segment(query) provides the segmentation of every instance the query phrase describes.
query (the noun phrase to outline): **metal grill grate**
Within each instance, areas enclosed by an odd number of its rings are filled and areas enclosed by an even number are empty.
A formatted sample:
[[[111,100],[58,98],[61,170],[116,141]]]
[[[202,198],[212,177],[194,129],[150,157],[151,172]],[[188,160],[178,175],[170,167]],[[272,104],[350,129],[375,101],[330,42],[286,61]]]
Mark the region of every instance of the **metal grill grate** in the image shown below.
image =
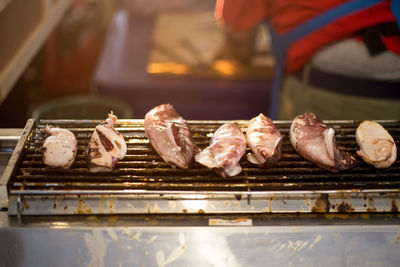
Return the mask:
[[[286,199],[310,198],[316,199],[325,194],[346,194],[345,198],[352,197],[365,198],[366,193],[391,196],[382,200],[394,210],[393,205],[397,206],[396,199],[400,190],[400,159],[388,169],[377,169],[365,163],[359,157],[357,166],[349,170],[333,174],[316,166],[300,157],[291,146],[288,137],[290,121],[277,121],[276,124],[284,138],[281,161],[274,167],[269,169],[261,169],[247,162],[244,156],[241,162],[244,171],[235,177],[221,178],[215,172],[195,163],[191,170],[174,169],[164,162],[151,147],[144,133],[143,120],[121,120],[115,127],[125,138],[128,148],[128,153],[122,161],[118,162],[114,171],[107,173],[90,173],[87,166],[85,151],[95,126],[100,121],[42,120],[27,131],[27,137],[16,159],[14,169],[10,174],[8,185],[9,198],[23,196],[25,201],[39,195],[44,202],[43,195],[55,199],[64,199],[73,196],[79,199],[86,195],[89,199],[101,199],[92,196],[120,196],[146,199],[151,195],[153,199],[178,199],[180,195],[195,194],[196,198],[219,199],[223,200],[226,195],[231,195],[239,201],[246,195],[248,203],[251,196],[264,196]],[[42,129],[47,125],[62,127],[71,130],[78,138],[78,152],[74,165],[69,170],[50,169],[43,166],[41,147],[45,137]],[[326,121],[327,124],[335,129],[337,143],[341,149],[354,153],[358,149],[355,139],[355,131],[359,123],[358,121]],[[206,147],[212,134],[221,124],[232,121],[189,121],[194,141],[201,148]],[[399,148],[400,134],[400,121],[379,121],[391,133]],[[244,127],[247,121],[234,121]],[[363,197],[359,196],[363,192]]]

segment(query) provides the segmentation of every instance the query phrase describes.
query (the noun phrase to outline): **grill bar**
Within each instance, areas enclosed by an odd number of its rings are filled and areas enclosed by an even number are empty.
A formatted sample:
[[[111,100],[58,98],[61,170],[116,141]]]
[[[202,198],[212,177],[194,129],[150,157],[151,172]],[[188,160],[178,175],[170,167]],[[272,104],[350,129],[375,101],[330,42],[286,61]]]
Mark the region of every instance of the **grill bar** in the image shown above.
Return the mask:
[[[168,213],[172,212],[185,213],[184,209],[177,209],[176,205],[183,205],[175,200],[181,196],[199,195],[202,200],[207,199],[209,204],[206,208],[202,208],[202,212],[240,212],[249,213],[266,211],[265,206],[268,202],[268,212],[305,212],[320,211],[314,207],[322,196],[327,196],[330,202],[342,201],[352,208],[347,208],[345,212],[397,211],[400,191],[400,164],[399,160],[388,169],[376,169],[359,159],[356,167],[346,171],[333,174],[316,166],[305,160],[294,151],[288,139],[290,121],[275,121],[284,138],[281,161],[274,167],[269,169],[260,169],[249,163],[243,158],[241,162],[243,170],[238,176],[227,178],[218,177],[215,172],[195,163],[191,170],[174,169],[164,162],[154,151],[144,133],[143,120],[120,120],[116,128],[125,138],[128,148],[128,153],[112,172],[93,174],[89,172],[86,161],[85,151],[94,128],[101,121],[79,120],[43,120],[38,122],[30,120],[24,130],[24,137],[20,139],[19,148],[15,151],[11,164],[2,179],[8,181],[9,214],[71,214],[70,208],[59,208],[56,202],[68,198],[69,203],[78,209],[82,202],[90,200],[91,205],[101,206],[103,196],[111,197],[119,203],[113,212],[120,213],[142,213],[144,209],[138,208],[128,209],[131,199],[140,200],[140,205],[155,204],[163,207],[160,213]],[[47,169],[43,164],[41,146],[46,137],[43,130],[46,125],[58,126],[71,130],[79,140],[76,161],[70,170]],[[355,139],[355,131],[360,121],[326,121],[325,123],[335,129],[337,143],[340,148],[354,154],[358,148]],[[194,141],[201,148],[206,147],[214,131],[222,124],[234,122],[245,128],[247,121],[189,121]],[[399,147],[400,133],[400,121],[379,121],[392,135]],[[234,200],[241,205],[239,210],[234,206],[226,207],[222,197],[227,201]],[[91,212],[103,214],[108,212],[99,208],[95,211],[92,207]],[[331,207],[327,207],[321,211],[342,211]],[[289,208],[277,202],[290,203]],[[175,206],[171,208],[165,202]]]

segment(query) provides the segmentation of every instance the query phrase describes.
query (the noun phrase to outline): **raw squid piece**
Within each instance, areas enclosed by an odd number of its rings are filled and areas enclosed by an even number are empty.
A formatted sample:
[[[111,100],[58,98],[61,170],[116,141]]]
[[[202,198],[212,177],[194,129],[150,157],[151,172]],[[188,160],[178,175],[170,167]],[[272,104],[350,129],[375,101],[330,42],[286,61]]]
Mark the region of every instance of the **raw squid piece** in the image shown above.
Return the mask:
[[[49,136],[45,140],[43,144],[43,163],[49,167],[62,168],[66,169],[71,167],[74,162],[76,156],[77,150],[77,141],[75,135],[70,131],[62,128],[46,126],[45,131]]]
[[[333,129],[326,126],[312,113],[305,113],[294,118],[290,128],[290,132],[289,135],[292,146],[299,154],[311,162],[322,168],[326,169],[334,173],[343,170],[349,169],[356,164],[356,159],[348,153],[339,149],[336,145],[335,137],[335,133]]]
[[[397,150],[396,145],[393,138],[379,123],[371,121],[363,121],[359,126],[356,131],[356,140],[360,149],[357,153],[364,161],[378,168],[386,168],[391,166],[396,160],[397,154]]]
[[[246,140],[240,127],[235,124],[225,124],[217,129],[210,141],[210,145],[200,152],[195,155],[195,160],[201,164],[215,170],[222,177],[234,176],[238,174],[242,171],[239,161],[244,154],[246,149]]]
[[[193,142],[191,133],[187,123],[175,110],[171,104],[162,104],[149,111],[145,116],[144,122],[145,132],[152,146],[164,161],[170,164],[174,167],[178,167],[183,169],[187,169],[192,165],[194,154],[199,150]]]
[[[103,172],[112,171],[118,161],[123,159],[127,152],[127,146],[125,142],[124,138],[119,132],[114,129],[114,126],[118,118],[110,112],[112,114],[108,114],[108,118],[95,127],[95,130],[91,137],[88,147],[87,152],[87,159],[89,164],[90,172]]]
[[[262,114],[258,115],[258,116],[251,119],[247,127],[246,134],[246,140],[248,145],[252,152],[247,154],[247,160],[252,163],[261,167],[265,167],[266,168],[271,167],[279,161],[281,157],[282,137],[278,129],[274,124],[272,120]]]

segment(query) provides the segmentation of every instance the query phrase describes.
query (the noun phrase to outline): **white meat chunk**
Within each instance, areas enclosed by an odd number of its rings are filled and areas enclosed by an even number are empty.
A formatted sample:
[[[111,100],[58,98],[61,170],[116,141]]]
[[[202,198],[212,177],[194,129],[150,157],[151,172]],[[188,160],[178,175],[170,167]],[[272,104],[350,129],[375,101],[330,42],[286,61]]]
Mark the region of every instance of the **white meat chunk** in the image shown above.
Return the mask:
[[[45,131],[49,135],[45,140],[43,144],[43,163],[49,167],[62,168],[66,169],[71,167],[74,162],[76,156],[77,150],[77,141],[75,135],[71,131],[64,129],[56,127],[46,126]]]
[[[356,139],[360,150],[357,151],[357,154],[366,162],[378,168],[385,168],[389,167],[396,161],[397,155],[397,150],[396,145],[393,138],[383,126],[376,122],[370,121],[363,121],[359,126],[356,131]]]

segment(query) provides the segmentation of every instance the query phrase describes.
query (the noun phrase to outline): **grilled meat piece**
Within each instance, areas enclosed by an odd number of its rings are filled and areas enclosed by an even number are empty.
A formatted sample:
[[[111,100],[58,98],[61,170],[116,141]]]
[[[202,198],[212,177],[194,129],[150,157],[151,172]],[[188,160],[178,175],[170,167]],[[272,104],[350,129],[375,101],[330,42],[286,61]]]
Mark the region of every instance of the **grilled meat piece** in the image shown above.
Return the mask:
[[[258,116],[251,119],[248,125],[246,133],[246,141],[252,152],[247,154],[248,161],[258,166],[267,168],[271,167],[279,161],[281,156],[282,137],[277,127],[273,124],[272,120],[260,113]]]
[[[340,150],[336,145],[336,143],[334,135],[335,133],[333,129],[326,126],[312,113],[305,113],[294,118],[290,128],[290,133],[289,135],[292,146],[299,154],[311,162],[322,168],[326,169],[333,173],[351,168],[352,166],[356,164],[356,159],[348,153]]]
[[[396,145],[393,138],[379,123],[371,121],[363,121],[359,126],[356,131],[356,138],[358,145],[361,149],[356,152],[364,161],[378,168],[386,168],[391,166],[396,160],[397,154],[397,150]]]
[[[75,159],[77,151],[77,140],[74,134],[70,131],[62,128],[46,126],[45,131],[50,136],[45,139],[43,146],[43,160],[44,164],[50,167],[62,168],[66,169],[71,167]]]
[[[125,142],[124,137],[118,132],[114,129],[114,125],[118,118],[111,113],[106,120],[97,125],[93,134],[90,140],[87,151],[87,158],[90,168],[90,172],[101,172],[112,171],[116,164],[119,160],[123,159],[127,152],[127,146]]]
[[[144,122],[145,132],[152,146],[165,162],[169,163],[174,167],[178,167],[184,169],[188,169],[192,164],[194,155],[198,150],[192,139],[192,136],[187,123],[175,110],[171,104],[162,104],[149,111],[145,116]]]
[[[246,140],[240,127],[235,124],[225,124],[217,129],[210,141],[210,145],[200,152],[195,155],[195,160],[201,164],[210,168],[213,168],[221,177],[234,176],[240,173],[242,169],[239,163],[240,159],[244,155],[246,148]]]

